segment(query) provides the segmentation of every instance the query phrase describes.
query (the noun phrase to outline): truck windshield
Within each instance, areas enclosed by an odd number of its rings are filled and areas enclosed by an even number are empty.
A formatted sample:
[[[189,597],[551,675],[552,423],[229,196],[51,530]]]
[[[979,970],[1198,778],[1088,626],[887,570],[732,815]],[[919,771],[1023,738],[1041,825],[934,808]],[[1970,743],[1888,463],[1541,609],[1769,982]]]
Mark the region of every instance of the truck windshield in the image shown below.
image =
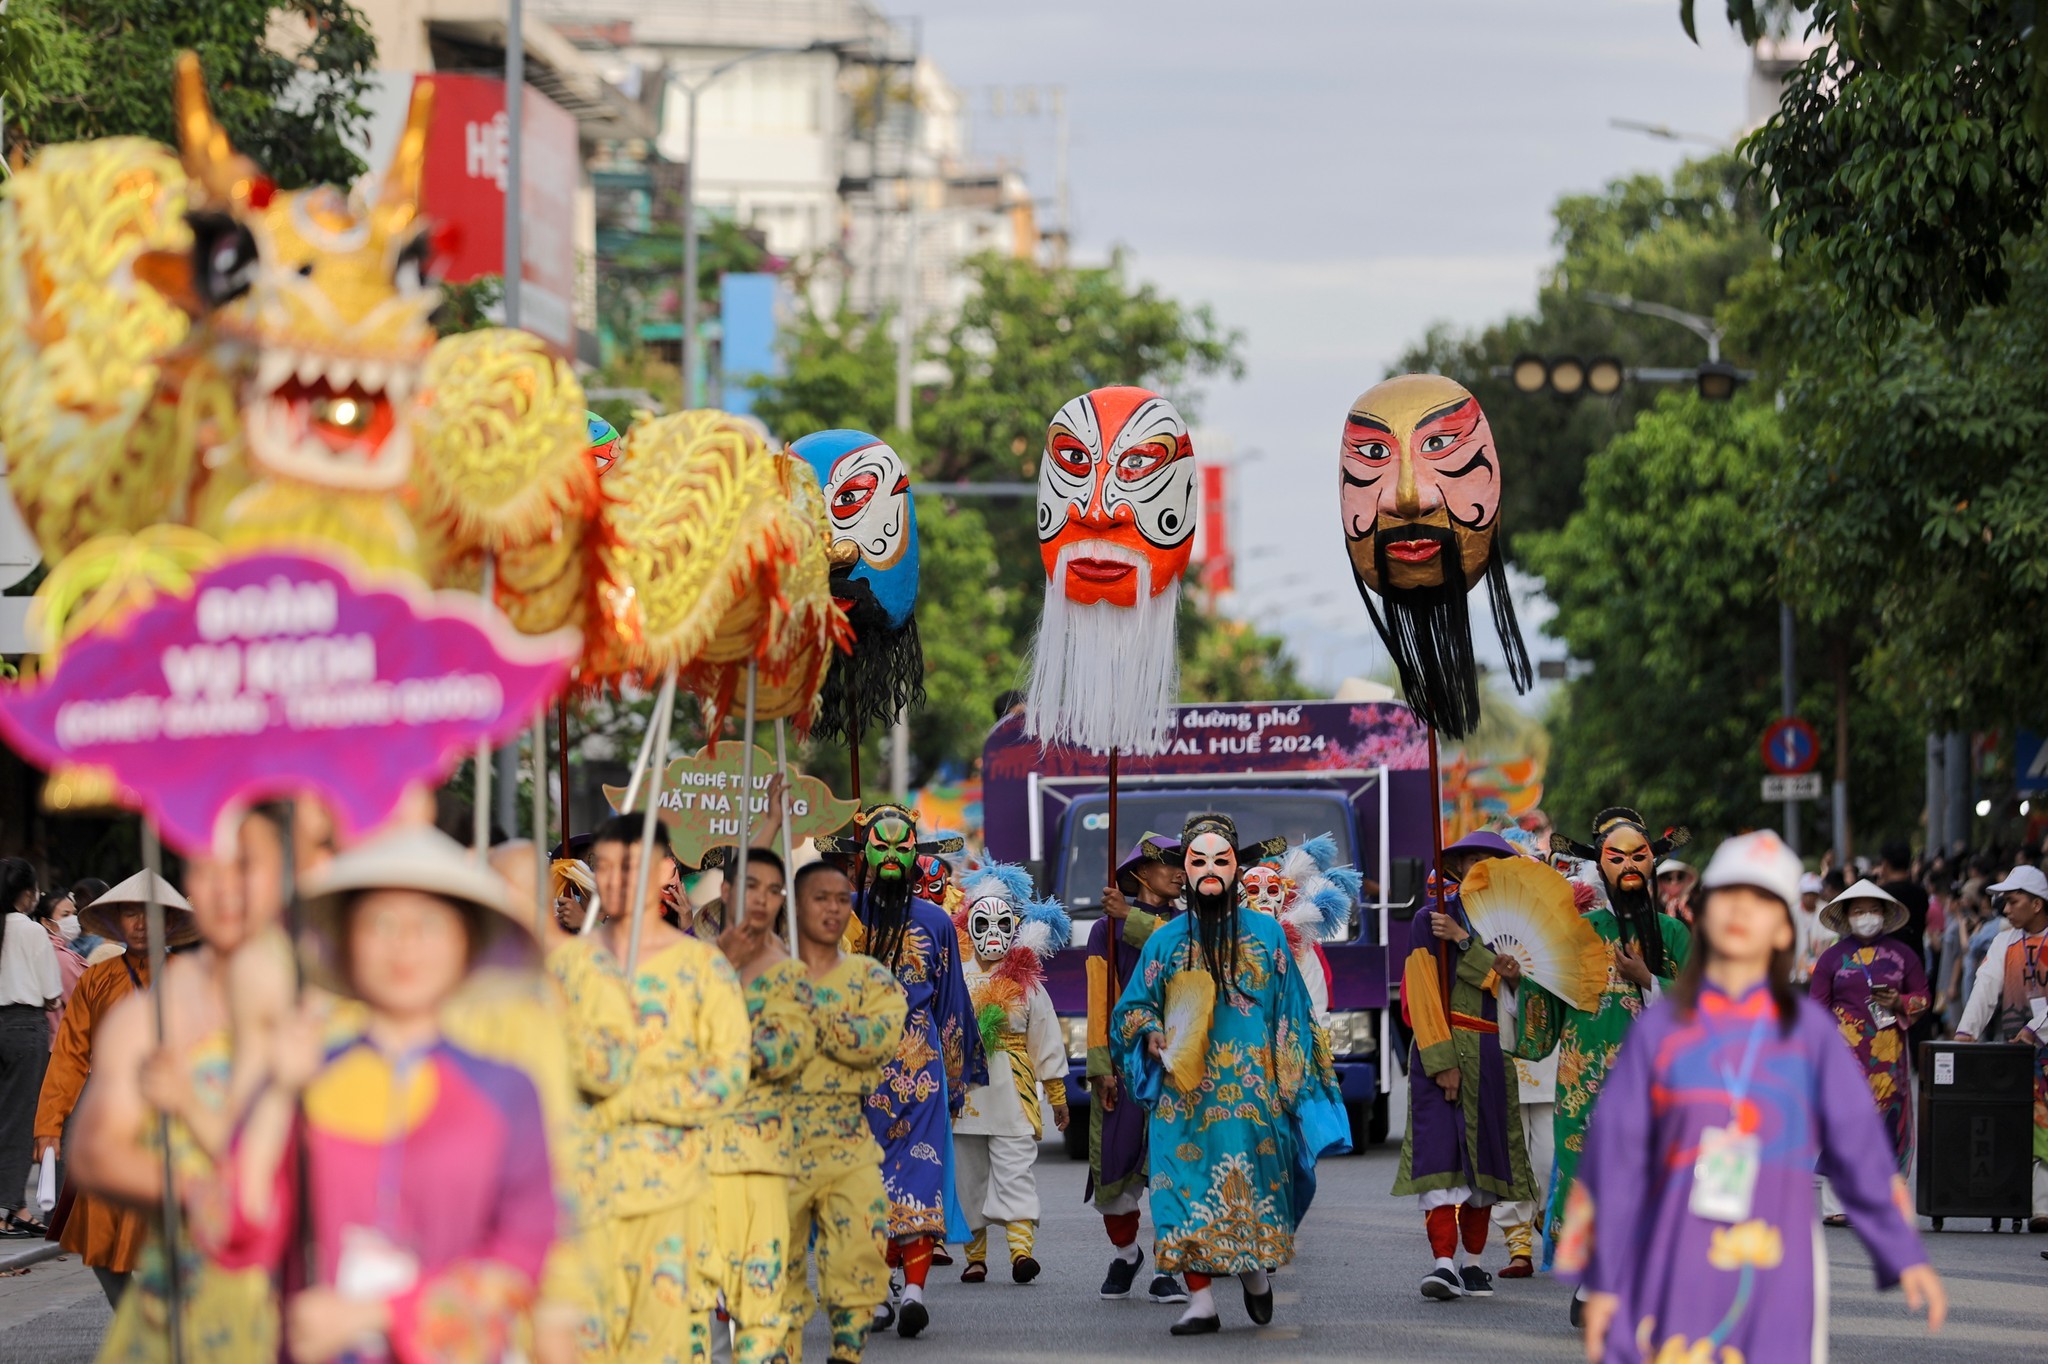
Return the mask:
[[[1210,789],[1193,792],[1127,792],[1120,794],[1118,816],[1119,856],[1147,830],[1176,835],[1190,815],[1214,810],[1232,816],[1245,842],[1283,835],[1291,845],[1328,833],[1337,844],[1339,864],[1356,861],[1351,831],[1351,808],[1337,791],[1253,789]],[[1099,794],[1077,797],[1065,812],[1064,845],[1058,876],[1058,893],[1077,922],[1100,917],[1101,890],[1107,874],[1107,798]],[[1348,941],[1358,930],[1356,911],[1350,922],[1325,941]]]

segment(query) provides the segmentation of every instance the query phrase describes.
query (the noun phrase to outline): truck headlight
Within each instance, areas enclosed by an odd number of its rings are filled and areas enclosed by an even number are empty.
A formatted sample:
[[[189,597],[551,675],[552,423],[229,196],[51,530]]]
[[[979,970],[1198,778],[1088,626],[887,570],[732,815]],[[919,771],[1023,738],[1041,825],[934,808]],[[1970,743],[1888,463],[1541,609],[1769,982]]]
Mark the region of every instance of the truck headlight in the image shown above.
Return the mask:
[[[1341,1058],[1375,1055],[1378,1045],[1376,1016],[1371,1011],[1338,1011],[1329,1016],[1326,1028],[1332,1055]]]

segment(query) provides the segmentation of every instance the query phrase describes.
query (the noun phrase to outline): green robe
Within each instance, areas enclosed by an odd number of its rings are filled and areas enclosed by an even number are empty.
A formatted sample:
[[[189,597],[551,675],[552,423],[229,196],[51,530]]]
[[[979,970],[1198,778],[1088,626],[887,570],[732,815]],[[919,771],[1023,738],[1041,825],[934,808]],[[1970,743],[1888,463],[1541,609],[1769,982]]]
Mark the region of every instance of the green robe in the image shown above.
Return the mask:
[[[1610,959],[1608,979],[1596,1012],[1577,1010],[1534,981],[1525,979],[1518,989],[1515,1036],[1508,1053],[1533,1062],[1559,1051],[1554,1112],[1555,1174],[1545,1233],[1554,1243],[1561,1230],[1566,1200],[1584,1147],[1587,1125],[1603,1082],[1631,1025],[1649,1002],[1641,989],[1627,981]],[[1667,973],[1658,978],[1666,984],[1673,980],[1689,955],[1693,931],[1677,918],[1660,914],[1657,920],[1663,941]],[[1603,907],[1584,916],[1611,950],[1621,944],[1620,924],[1612,911]]]

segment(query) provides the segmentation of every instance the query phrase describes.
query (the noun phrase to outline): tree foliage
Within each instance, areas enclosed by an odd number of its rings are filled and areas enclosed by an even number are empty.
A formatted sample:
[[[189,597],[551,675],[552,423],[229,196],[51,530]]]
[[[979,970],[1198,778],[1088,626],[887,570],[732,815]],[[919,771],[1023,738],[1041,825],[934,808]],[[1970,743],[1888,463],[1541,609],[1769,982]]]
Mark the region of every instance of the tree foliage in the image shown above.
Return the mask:
[[[1570,685],[1551,723],[1552,745],[1545,804],[1560,828],[1583,829],[1604,805],[1638,806],[1653,821],[1687,824],[1706,839],[1777,822],[1778,810],[1760,800],[1758,736],[1779,710],[1777,486],[1790,460],[1777,415],[1764,401],[1708,403],[1688,394],[1669,395],[1586,464],[1582,507],[1560,530],[1524,536],[1524,553],[1559,609],[1547,629],[1592,669]],[[1903,730],[1879,704],[1857,699],[1851,717],[1856,744],[1852,791],[1859,828],[1870,833],[1908,832],[1918,805],[1918,731]],[[1804,638],[1800,709],[1825,735],[1833,732],[1832,647],[1859,653],[1862,641],[1845,632],[1832,639]]]
[[[1634,422],[1658,398],[1655,386],[1629,383],[1614,399],[1561,400],[1548,394],[1524,395],[1492,372],[1522,354],[1618,357],[1630,366],[1692,367],[1707,358],[1701,340],[1668,321],[1618,312],[1587,300],[1587,290],[1642,299],[1711,317],[1726,296],[1731,281],[1768,254],[1759,199],[1744,164],[1728,154],[1682,164],[1668,182],[1651,174],[1614,180],[1599,193],[1566,195],[1554,208],[1559,259],[1541,286],[1534,314],[1513,316],[1472,334],[1435,329],[1400,359],[1401,369],[1441,372],[1462,381],[1480,398],[1510,471],[1503,488],[1502,525],[1512,534],[1561,527],[1577,506],[1585,459]]]
[[[346,0],[13,0],[0,34],[0,88],[8,91],[8,150],[122,134],[146,136],[175,146],[171,82],[176,53],[189,49],[199,53],[217,115],[235,145],[284,188],[352,181],[364,167],[344,143],[366,118],[360,99],[375,61],[375,41],[360,13]],[[295,50],[280,52],[267,45],[266,36],[289,39]]]

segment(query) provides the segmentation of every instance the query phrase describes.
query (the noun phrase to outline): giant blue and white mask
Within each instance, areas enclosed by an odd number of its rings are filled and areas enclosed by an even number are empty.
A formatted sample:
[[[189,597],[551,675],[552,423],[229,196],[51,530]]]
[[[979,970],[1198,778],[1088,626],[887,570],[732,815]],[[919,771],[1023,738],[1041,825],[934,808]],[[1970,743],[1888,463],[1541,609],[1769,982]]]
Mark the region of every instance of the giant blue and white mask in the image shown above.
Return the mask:
[[[918,596],[919,554],[914,507],[907,469],[900,455],[875,435],[851,430],[831,430],[807,435],[789,447],[812,466],[825,493],[832,539],[831,560],[834,593],[846,607],[857,634],[879,625],[898,631],[910,620]]]

